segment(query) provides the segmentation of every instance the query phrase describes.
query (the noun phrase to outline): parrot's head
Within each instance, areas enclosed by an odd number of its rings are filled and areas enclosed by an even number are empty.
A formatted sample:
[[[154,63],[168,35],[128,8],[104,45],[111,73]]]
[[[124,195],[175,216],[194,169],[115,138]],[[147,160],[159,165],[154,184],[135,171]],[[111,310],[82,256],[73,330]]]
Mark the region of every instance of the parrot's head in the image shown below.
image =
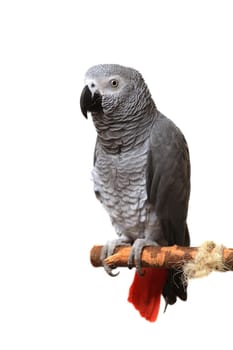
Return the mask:
[[[81,94],[80,103],[82,113],[87,119],[87,112],[91,112],[92,116],[99,119],[104,116],[117,118],[119,120],[125,119],[130,115],[134,115],[141,114],[149,104],[153,103],[151,96],[142,76],[137,70],[130,68],[114,64],[104,64],[102,65],[97,65],[90,68],[85,75],[85,86]]]

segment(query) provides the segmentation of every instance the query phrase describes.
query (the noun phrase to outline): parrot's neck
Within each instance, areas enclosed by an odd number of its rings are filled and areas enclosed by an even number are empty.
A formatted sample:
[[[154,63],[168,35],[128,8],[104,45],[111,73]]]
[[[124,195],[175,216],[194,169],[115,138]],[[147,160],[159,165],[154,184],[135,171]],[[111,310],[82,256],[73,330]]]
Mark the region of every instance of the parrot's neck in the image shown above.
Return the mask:
[[[92,115],[95,126],[97,131],[98,137],[98,141],[102,146],[106,152],[113,154],[122,153],[120,152],[128,151],[133,148],[136,147],[145,142],[151,129],[152,125],[157,117],[158,112],[154,103],[145,111],[141,111],[137,114],[120,116],[119,115],[115,117],[111,115],[111,117],[104,114],[96,114]]]

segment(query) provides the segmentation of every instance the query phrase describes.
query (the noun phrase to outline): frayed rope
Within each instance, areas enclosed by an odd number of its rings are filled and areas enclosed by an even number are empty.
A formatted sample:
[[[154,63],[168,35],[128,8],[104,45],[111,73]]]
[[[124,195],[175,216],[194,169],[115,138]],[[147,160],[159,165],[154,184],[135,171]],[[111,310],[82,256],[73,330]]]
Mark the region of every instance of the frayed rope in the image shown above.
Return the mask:
[[[212,241],[205,241],[199,248],[194,259],[194,260],[188,262],[183,266],[184,278],[185,281],[192,278],[198,278],[203,277],[208,275],[214,271],[226,271],[227,269],[224,264],[223,255],[224,245],[217,245]]]

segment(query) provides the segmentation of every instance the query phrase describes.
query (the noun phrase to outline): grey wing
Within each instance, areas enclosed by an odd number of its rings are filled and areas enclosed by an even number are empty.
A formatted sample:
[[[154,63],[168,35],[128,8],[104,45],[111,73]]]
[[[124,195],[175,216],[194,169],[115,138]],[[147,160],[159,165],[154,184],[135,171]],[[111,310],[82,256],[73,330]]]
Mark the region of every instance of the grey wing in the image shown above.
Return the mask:
[[[190,245],[188,229],[186,222],[190,190],[190,165],[188,147],[183,135],[173,122],[159,113],[151,131],[150,140],[150,147],[148,156],[147,179],[147,192],[149,202],[153,204],[157,215],[161,222],[164,236],[169,245],[177,244],[180,245]]]
[[[153,204],[157,215],[161,224],[164,237],[168,245],[175,245],[173,244],[188,246],[190,243],[188,228],[186,222],[190,190],[190,165],[188,148],[184,137],[180,130],[168,119],[159,113],[151,131],[150,140],[150,147],[148,156],[147,179],[147,192],[149,202]],[[168,277],[163,289],[163,295],[167,304],[174,304],[178,297],[183,300],[187,300],[187,285],[183,280],[182,270],[169,269]]]

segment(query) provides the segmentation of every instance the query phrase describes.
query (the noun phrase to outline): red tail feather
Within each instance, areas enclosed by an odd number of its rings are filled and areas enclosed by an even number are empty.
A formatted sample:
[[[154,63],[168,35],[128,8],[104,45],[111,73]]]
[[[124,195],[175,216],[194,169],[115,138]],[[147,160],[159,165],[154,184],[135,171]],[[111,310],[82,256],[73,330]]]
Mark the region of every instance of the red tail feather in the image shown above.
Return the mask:
[[[160,304],[160,300],[162,292],[163,287],[166,281],[167,275],[167,270],[165,269],[148,268],[144,270],[144,276],[140,276],[136,271],[134,279],[129,291],[128,301],[132,303],[136,309],[140,312],[141,316],[147,319],[148,321],[153,322],[156,320],[159,312]]]

